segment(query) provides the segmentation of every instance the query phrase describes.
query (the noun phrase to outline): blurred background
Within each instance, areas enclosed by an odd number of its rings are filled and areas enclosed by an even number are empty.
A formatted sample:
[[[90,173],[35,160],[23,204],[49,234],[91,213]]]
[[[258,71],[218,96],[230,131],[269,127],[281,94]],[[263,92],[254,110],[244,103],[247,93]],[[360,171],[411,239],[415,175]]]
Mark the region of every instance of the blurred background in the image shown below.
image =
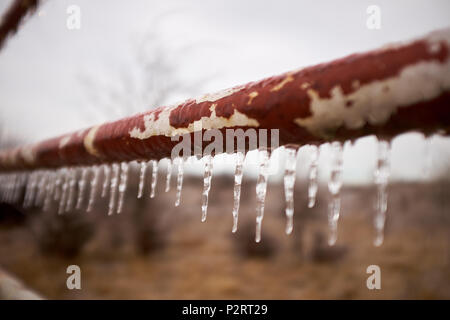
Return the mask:
[[[21,279],[27,285],[48,298],[228,299],[413,298],[450,298],[450,144],[448,138],[410,133],[393,139],[385,244],[378,248],[372,246],[375,191],[373,176],[376,159],[376,138],[362,138],[344,150],[344,182],[338,244],[332,248],[327,245],[326,214],[328,199],[326,184],[329,173],[327,145],[322,150],[319,165],[320,182],[317,206],[308,210],[306,201],[308,149],[301,149],[297,165],[294,233],[288,237],[284,233],[284,192],[281,178],[282,164],[278,173],[270,177],[261,244],[254,244],[255,190],[255,171],[249,162],[245,167],[238,234],[231,234],[234,167],[220,157],[216,158],[207,223],[200,223],[202,179],[200,164],[188,164],[180,208],[174,207],[175,190],[164,193],[165,161],[161,161],[157,197],[149,199],[148,181],[144,198],[137,201],[138,167],[132,164],[124,211],[121,215],[107,217],[107,200],[98,200],[94,212],[77,211],[61,216],[54,209],[47,212],[0,204],[0,267]],[[116,1],[46,0],[0,52],[0,145],[4,148],[36,141],[77,129],[265,77],[384,45],[390,42],[407,40],[450,25],[450,1],[233,1]],[[78,264],[82,271],[82,290],[68,290],[66,286],[66,266]],[[375,264],[382,268],[382,290],[367,290],[366,267]],[[367,29],[367,7],[374,4],[381,8],[381,29]],[[80,9],[80,29],[67,28],[70,5]],[[12,1],[0,0],[0,12],[4,12]]]

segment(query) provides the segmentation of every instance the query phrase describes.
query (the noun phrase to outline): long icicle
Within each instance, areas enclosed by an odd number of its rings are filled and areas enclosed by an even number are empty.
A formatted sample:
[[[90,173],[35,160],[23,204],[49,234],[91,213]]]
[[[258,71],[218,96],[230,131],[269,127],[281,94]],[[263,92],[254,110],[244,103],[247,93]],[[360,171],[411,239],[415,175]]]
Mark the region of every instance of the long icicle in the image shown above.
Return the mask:
[[[54,201],[58,201],[60,198],[62,194],[62,185],[64,177],[65,169],[66,168],[61,168],[56,171],[55,185],[54,188],[54,195],[53,199]]]
[[[235,233],[238,227],[238,219],[240,203],[241,189],[242,180],[243,174],[243,167],[245,156],[243,152],[236,152],[236,161],[234,181],[234,189],[233,196],[234,196],[232,213],[233,221],[232,232]]]
[[[111,182],[110,177],[111,179],[111,165],[107,164],[105,164],[104,166],[103,164],[103,169],[104,175],[102,189],[101,197],[104,198],[106,195],[108,191],[108,186],[109,186]]]
[[[139,180],[138,193],[137,198],[142,198],[143,194],[144,187],[145,181],[145,176],[147,167],[147,163],[146,161],[142,161],[140,164],[140,171]]]
[[[171,159],[168,159],[167,165],[166,182],[165,192],[168,192],[170,189],[170,183],[171,179],[172,169],[173,164]]]
[[[48,184],[48,180],[49,172],[47,171],[42,171],[39,182],[37,185],[37,193],[35,199],[35,206],[38,207],[42,205],[44,201],[46,188],[44,187]]]
[[[183,182],[184,164],[184,160],[181,156],[179,159],[178,157],[178,167],[177,180],[177,184],[176,199],[175,206],[179,206],[181,201],[181,194]]]
[[[118,188],[119,192],[119,198],[117,210],[117,213],[121,213],[123,208],[124,198],[126,191],[128,183],[128,178],[129,164],[126,162],[122,162],[121,164],[120,183]]]
[[[328,244],[331,246],[335,244],[337,240],[337,227],[340,214],[340,209],[341,203],[340,192],[342,185],[342,175],[343,157],[343,153],[342,146],[340,142],[333,142],[331,146],[331,167],[330,178],[328,184],[328,188],[331,195],[331,201],[329,205],[328,218],[329,232]]]
[[[69,181],[70,177],[69,171],[67,168],[63,168],[61,174],[61,193],[60,197],[59,202],[58,214],[63,214],[65,209],[65,205],[67,197],[69,185]]]
[[[287,220],[286,227],[285,231],[288,235],[292,233],[293,227],[294,203],[294,188],[296,175],[297,153],[297,148],[286,148],[286,159],[284,177],[284,186],[286,205],[285,212]]]
[[[318,165],[319,153],[319,149],[317,146],[313,145],[311,147],[311,160],[308,175],[308,208],[313,208],[316,202],[316,197],[318,189]]]
[[[87,180],[87,176],[89,172],[89,171],[88,167],[83,167],[82,170],[82,172],[80,180],[78,182],[78,196],[76,204],[76,209],[80,209],[84,199],[84,194],[86,186]]]
[[[114,212],[115,205],[116,201],[116,197],[118,181],[119,178],[120,168],[119,164],[115,163],[113,164],[112,165],[112,174],[110,182],[110,195],[108,209],[108,215],[112,215]]]
[[[54,172],[50,172],[49,175],[49,180],[46,186],[46,193],[44,201],[43,209],[44,211],[48,211],[50,207],[53,194],[55,190],[56,177],[58,174],[58,172],[56,171]]]
[[[89,212],[92,210],[96,197],[97,189],[100,173],[100,167],[98,166],[94,166],[93,171],[93,177],[91,181],[91,186],[90,193],[89,197],[88,204],[86,211]]]
[[[379,246],[383,243],[384,239],[384,229],[386,217],[387,207],[387,191],[388,181],[390,173],[390,165],[389,161],[390,153],[390,142],[381,139],[378,143],[377,166],[374,175],[375,183],[377,187],[377,192],[376,211],[374,219],[375,233],[374,245]]]
[[[261,150],[259,153],[260,164],[259,173],[256,186],[256,198],[257,202],[256,211],[256,227],[255,240],[258,244],[261,240],[261,235],[262,223],[264,215],[265,201],[267,186],[270,160],[269,155],[269,151],[265,150]]]
[[[213,170],[213,158],[210,154],[205,157],[204,171],[203,182],[202,203],[201,207],[202,211],[202,216],[200,221],[205,222],[207,217],[207,213],[208,203],[209,193],[211,186],[211,182]]]
[[[423,153],[423,163],[422,168],[423,176],[425,179],[429,179],[433,165],[433,155],[432,150],[433,140],[433,136],[429,136],[431,137],[425,137]]]
[[[155,196],[157,182],[158,174],[158,161],[154,160],[151,160],[152,166],[152,172],[151,189],[150,198],[154,198]]]
[[[69,191],[66,204],[65,211],[68,212],[72,210],[73,206],[74,199],[75,195],[77,180],[77,172],[75,168],[71,168],[70,171],[69,190]]]

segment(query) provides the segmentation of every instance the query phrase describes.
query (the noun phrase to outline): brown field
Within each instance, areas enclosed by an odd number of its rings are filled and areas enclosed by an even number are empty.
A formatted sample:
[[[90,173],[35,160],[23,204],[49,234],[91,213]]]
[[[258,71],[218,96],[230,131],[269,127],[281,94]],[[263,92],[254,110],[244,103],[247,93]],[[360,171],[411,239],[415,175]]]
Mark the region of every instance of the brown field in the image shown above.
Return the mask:
[[[284,195],[282,185],[269,183],[264,222],[262,244],[253,243],[255,208],[254,182],[244,181],[238,234],[231,234],[232,177],[214,176],[207,222],[200,223],[201,177],[186,177],[183,191],[181,208],[174,207],[175,189],[164,194],[161,174],[156,198],[135,201],[135,187],[128,189],[124,213],[110,217],[106,216],[106,202],[97,202],[95,213],[73,212],[60,217],[54,212],[29,211],[20,219],[11,218],[10,210],[2,206],[0,225],[0,267],[20,278],[25,284],[48,298],[69,299],[387,299],[450,298],[450,183],[441,181],[425,184],[400,183],[392,184],[389,190],[389,204],[385,243],[377,249],[372,244],[373,187],[344,187],[337,245],[331,248],[326,245],[326,213],[327,191],[322,187],[319,191],[318,206],[311,210],[306,209],[305,181],[296,181],[296,208],[294,233],[288,237],[284,233]],[[66,267],[71,264],[78,264],[82,271],[82,290],[66,289]],[[381,266],[382,290],[368,290],[366,286],[366,268],[373,264]]]

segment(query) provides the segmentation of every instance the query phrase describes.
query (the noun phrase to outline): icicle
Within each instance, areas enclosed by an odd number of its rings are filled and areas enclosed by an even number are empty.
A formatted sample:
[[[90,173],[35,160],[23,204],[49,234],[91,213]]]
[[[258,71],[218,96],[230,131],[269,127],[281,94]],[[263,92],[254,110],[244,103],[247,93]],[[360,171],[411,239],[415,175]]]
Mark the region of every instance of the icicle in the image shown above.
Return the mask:
[[[331,166],[330,179],[328,183],[328,188],[331,195],[331,201],[329,205],[328,219],[329,229],[330,234],[329,235],[328,244],[331,246],[335,244],[337,239],[337,227],[338,221],[340,214],[340,205],[341,201],[340,196],[340,192],[342,185],[342,175],[343,157],[343,153],[342,146],[340,142],[333,142],[331,146],[332,150],[331,159]]]
[[[57,201],[60,199],[62,191],[62,182],[64,177],[65,169],[63,168],[59,169],[58,169],[56,173],[54,189],[54,196],[53,200]]]
[[[29,180],[29,186],[27,194],[27,196],[25,199],[26,203],[24,203],[24,207],[31,207],[34,202],[36,191],[37,182],[39,178],[39,172],[36,171],[36,172],[31,173]]]
[[[139,182],[138,193],[137,198],[142,198],[144,187],[145,181],[145,177],[147,166],[147,162],[143,161],[142,160],[140,169]]]
[[[256,213],[257,214],[256,219],[256,231],[255,240],[258,244],[261,240],[261,236],[262,222],[264,216],[265,196],[266,198],[267,185],[269,169],[269,152],[266,150],[259,151],[260,164],[259,173],[256,186],[256,196],[257,200]]]
[[[432,169],[433,159],[432,146],[433,136],[430,137],[426,138],[425,137],[425,142],[423,154],[423,177],[427,179],[428,178],[430,177],[431,169]]]
[[[317,146],[312,145],[311,148],[311,161],[308,176],[309,183],[308,186],[308,208],[310,208],[314,207],[316,201],[316,197],[318,188],[318,168],[319,150]]]
[[[34,201],[34,205],[37,207],[39,207],[43,202],[45,195],[45,186],[47,183],[48,176],[48,172],[46,171],[41,171],[40,173],[39,180],[36,186],[36,195]]]
[[[388,181],[390,173],[390,165],[389,161],[390,151],[390,145],[388,141],[380,140],[378,143],[377,166],[374,174],[375,182],[377,188],[377,192],[376,211],[374,220],[375,232],[376,233],[374,243],[375,246],[379,246],[383,243],[384,237],[384,229],[386,216],[387,206],[387,189]]]
[[[165,192],[168,192],[170,189],[170,183],[172,171],[172,166],[173,164],[171,159],[168,159],[167,167],[166,171],[167,169],[166,183]]]
[[[286,205],[285,213],[287,219],[286,228],[285,230],[286,234],[291,234],[293,229],[294,202],[294,188],[296,175],[297,153],[297,149],[291,148],[286,148],[286,154],[287,158],[286,159],[284,177],[284,185]]]
[[[241,188],[242,179],[243,173],[244,153],[240,152],[236,152],[236,161],[234,181],[234,197],[232,214],[233,218],[233,224],[232,231],[234,234],[237,230],[238,224],[238,218],[240,202]]]
[[[87,167],[83,167],[85,168],[82,168],[82,172],[80,180],[78,182],[78,190],[79,188],[78,195],[76,205],[76,209],[80,209],[81,207],[81,205],[84,199],[84,193],[86,184],[87,176],[89,172],[89,170]]]
[[[55,183],[57,172],[50,172],[49,175],[48,182],[46,186],[46,195],[44,201],[43,209],[44,211],[48,211],[50,207],[51,201],[55,186]]]
[[[77,169],[75,168],[71,168],[70,171],[69,190],[68,196],[67,199],[65,211],[67,212],[72,211],[75,198],[76,187],[77,183]]]
[[[94,175],[91,181],[91,187],[90,192],[87,209],[87,212],[90,212],[92,210],[96,196],[98,182],[100,174],[100,169],[98,166],[94,166],[93,169],[93,173]]]
[[[211,182],[213,170],[213,157],[210,155],[206,155],[205,158],[204,174],[203,179],[204,184],[203,188],[202,199],[202,203],[201,207],[202,211],[202,216],[201,221],[204,222],[206,221],[207,215],[208,200],[210,188],[211,188]]]
[[[110,180],[111,170],[111,166],[107,164],[106,163],[103,167],[104,171],[104,177],[101,196],[103,199],[106,195],[108,190],[108,186],[109,186],[111,182]]]
[[[158,175],[158,161],[154,160],[151,160],[152,166],[152,174],[151,189],[150,198],[154,198],[155,197],[156,187]]]
[[[120,168],[119,164],[115,163],[113,164],[112,165],[112,176],[110,180],[110,189],[109,208],[108,215],[112,215],[114,211],[116,199],[116,195],[118,182],[120,170]]]
[[[123,208],[124,198],[127,187],[128,181],[128,176],[129,164],[126,162],[122,162],[121,164],[120,183],[118,188],[119,190],[119,200],[118,204],[117,213],[121,213]]]
[[[61,192],[58,211],[58,214],[62,214],[64,211],[69,185],[69,180],[70,178],[68,169],[64,168],[61,173]]]
[[[181,201],[181,194],[183,182],[184,164],[184,160],[181,156],[179,159],[178,157],[178,165],[177,184],[177,189],[175,206],[179,206]]]

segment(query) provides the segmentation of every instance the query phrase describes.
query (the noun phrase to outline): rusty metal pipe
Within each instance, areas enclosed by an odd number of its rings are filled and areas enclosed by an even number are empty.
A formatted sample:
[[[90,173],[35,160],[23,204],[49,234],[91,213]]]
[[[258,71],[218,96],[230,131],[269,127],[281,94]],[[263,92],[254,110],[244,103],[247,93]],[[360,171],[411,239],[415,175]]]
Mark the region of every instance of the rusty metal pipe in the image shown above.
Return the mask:
[[[182,134],[194,135],[195,123],[201,122],[203,130],[236,128],[279,129],[280,145],[295,144],[315,144],[333,140],[347,140],[373,134],[387,138],[406,132],[416,130],[427,134],[439,131],[447,133],[450,127],[450,29],[444,29],[407,43],[387,46],[377,50],[355,54],[333,61],[286,73],[187,101],[171,106],[165,106],[113,122],[96,126],[34,144],[0,152],[0,170],[5,171],[78,165],[89,165],[101,163],[170,157],[172,148],[176,143],[170,137]]]

